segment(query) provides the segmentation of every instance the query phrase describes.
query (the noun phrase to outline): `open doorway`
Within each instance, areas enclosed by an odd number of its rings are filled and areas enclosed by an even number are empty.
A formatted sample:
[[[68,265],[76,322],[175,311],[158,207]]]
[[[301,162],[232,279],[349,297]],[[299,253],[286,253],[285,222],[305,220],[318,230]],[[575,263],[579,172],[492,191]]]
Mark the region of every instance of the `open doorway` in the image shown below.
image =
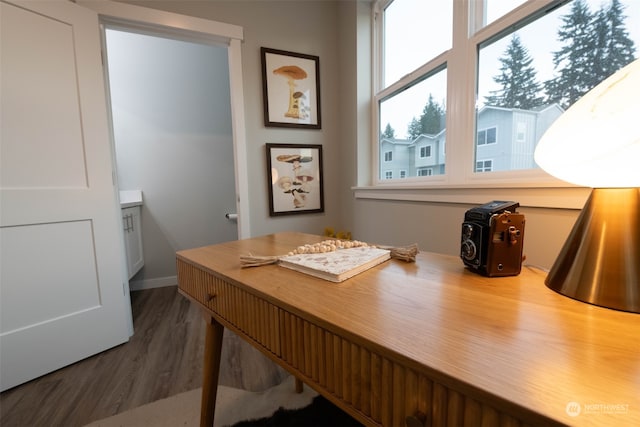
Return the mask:
[[[105,30],[107,66],[118,181],[120,191],[141,191],[143,198],[141,207],[142,243],[144,254],[144,266],[130,281],[131,290],[176,284],[175,251],[238,239],[237,224],[224,215],[236,211],[233,129],[232,125],[228,53],[226,46],[180,40],[156,34],[132,32],[126,28],[107,26]]]

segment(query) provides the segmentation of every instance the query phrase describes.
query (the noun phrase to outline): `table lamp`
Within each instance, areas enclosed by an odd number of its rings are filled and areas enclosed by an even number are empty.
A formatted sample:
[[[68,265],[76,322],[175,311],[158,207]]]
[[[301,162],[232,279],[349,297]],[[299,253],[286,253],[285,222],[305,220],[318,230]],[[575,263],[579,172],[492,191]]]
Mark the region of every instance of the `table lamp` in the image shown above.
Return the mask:
[[[550,270],[545,282],[549,288],[571,298],[596,305],[640,314],[640,60],[636,60],[608,78],[588,92],[557,119],[541,138],[535,151],[535,160],[542,169],[556,177],[574,184],[593,188],[589,197],[558,257]]]

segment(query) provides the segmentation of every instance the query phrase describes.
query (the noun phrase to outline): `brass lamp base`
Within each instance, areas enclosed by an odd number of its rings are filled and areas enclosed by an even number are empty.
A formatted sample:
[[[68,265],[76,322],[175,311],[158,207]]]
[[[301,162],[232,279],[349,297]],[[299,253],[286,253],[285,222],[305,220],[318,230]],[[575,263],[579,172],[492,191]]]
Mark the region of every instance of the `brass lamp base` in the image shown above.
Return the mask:
[[[640,188],[601,188],[593,190],[559,255],[549,273],[545,282],[549,288],[566,296],[588,303],[613,309],[640,313]]]

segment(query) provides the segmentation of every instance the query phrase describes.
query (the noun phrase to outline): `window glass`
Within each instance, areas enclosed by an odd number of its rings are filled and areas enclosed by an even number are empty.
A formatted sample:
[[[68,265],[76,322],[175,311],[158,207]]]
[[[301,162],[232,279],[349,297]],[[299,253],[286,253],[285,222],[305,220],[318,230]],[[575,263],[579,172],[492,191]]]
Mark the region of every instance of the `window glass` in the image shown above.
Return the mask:
[[[500,18],[517,7],[526,2],[526,0],[485,0],[486,8],[485,6],[486,14],[485,12],[486,17],[484,20],[484,26],[489,24]],[[479,0],[474,1],[479,2]]]
[[[484,161],[480,161],[476,162],[476,167],[475,171],[478,172],[490,172],[492,169],[492,160],[482,160]]]
[[[502,171],[537,168],[533,156],[538,140],[557,118],[586,92],[635,58],[640,24],[640,2],[633,0],[622,1],[574,0],[537,19],[479,47],[476,122],[477,134],[475,158],[477,172],[487,172],[484,160],[492,159],[491,171]]]
[[[537,171],[533,156],[537,142],[548,127],[572,104],[595,85],[637,57],[640,44],[640,0],[482,0],[429,2],[425,0],[376,0],[374,18],[374,108],[377,115],[377,133],[371,141],[378,167],[371,173],[374,184],[403,177],[436,185],[467,185],[471,173],[529,170],[526,174],[510,173],[503,175],[517,184],[524,176],[544,183],[545,175]],[[475,176],[473,182],[494,185],[498,181]],[[445,144],[452,144],[451,156],[445,158]],[[446,177],[418,179],[446,173]],[[458,36],[453,44],[453,33]]]
[[[446,114],[445,100],[446,92],[446,68],[397,93],[380,102],[379,108],[380,114],[380,152],[385,154],[383,158],[385,163],[380,165],[381,169],[388,170],[390,165],[386,154],[389,150],[394,152],[393,163],[393,171],[406,170],[408,177],[425,176],[418,173],[421,167],[428,166],[432,169],[432,174],[443,174],[445,169],[445,161],[444,150],[445,138],[441,137],[445,128]],[[432,150],[429,155],[421,156],[427,150]],[[418,157],[421,161],[413,161],[413,157]],[[384,179],[388,179],[388,175],[384,174]],[[394,176],[400,176],[397,172]]]
[[[432,58],[451,48],[452,40],[452,0],[438,0],[437,8],[435,3],[423,0],[393,0],[384,11],[384,69],[383,74],[385,87],[411,72]]]

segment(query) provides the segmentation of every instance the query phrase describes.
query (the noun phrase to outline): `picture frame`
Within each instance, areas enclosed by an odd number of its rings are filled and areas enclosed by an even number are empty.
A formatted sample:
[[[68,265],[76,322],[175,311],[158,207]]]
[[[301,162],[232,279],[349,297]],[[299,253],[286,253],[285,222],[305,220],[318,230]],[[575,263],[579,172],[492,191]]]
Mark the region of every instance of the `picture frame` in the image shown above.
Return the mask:
[[[323,168],[322,163],[322,145],[288,144],[282,144],[266,143],[266,151],[268,182],[269,212],[271,216],[317,213],[324,212]]]
[[[319,57],[311,55],[261,47],[263,87],[264,123],[265,127],[281,127],[294,128],[321,129],[320,85],[319,78]]]

